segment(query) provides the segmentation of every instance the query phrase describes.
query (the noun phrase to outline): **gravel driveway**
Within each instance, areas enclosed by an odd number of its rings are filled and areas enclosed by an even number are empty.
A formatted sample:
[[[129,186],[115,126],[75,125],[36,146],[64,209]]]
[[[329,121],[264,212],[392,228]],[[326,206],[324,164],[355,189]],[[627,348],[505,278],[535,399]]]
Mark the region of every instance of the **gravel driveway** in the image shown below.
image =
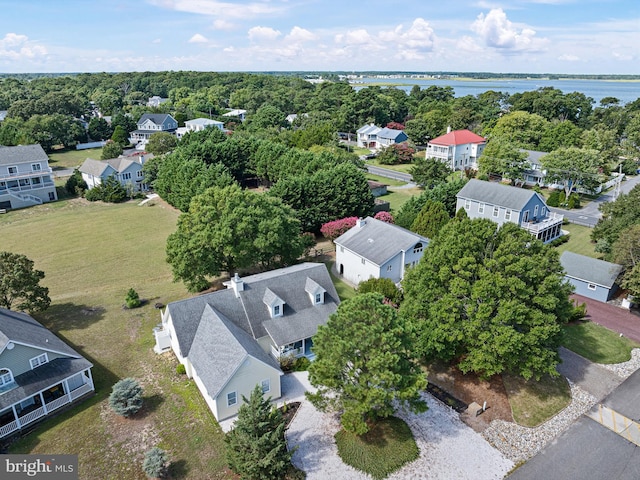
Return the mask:
[[[484,438],[462,422],[457,413],[425,393],[424,397],[430,408],[423,414],[398,413],[399,417],[406,421],[413,433],[420,450],[420,458],[388,477],[390,479],[451,479],[468,480],[502,479],[513,466],[513,462],[491,446]],[[341,428],[337,416],[320,413],[308,401],[304,400],[286,434],[289,445],[298,447],[293,457],[293,463],[306,472],[308,480],[322,480],[329,479],[343,480],[370,479],[370,476],[347,465],[339,458],[333,436]],[[308,384],[304,373],[287,374],[283,379],[283,393],[292,400],[301,399],[296,395],[290,395],[286,388],[290,385],[296,389]]]

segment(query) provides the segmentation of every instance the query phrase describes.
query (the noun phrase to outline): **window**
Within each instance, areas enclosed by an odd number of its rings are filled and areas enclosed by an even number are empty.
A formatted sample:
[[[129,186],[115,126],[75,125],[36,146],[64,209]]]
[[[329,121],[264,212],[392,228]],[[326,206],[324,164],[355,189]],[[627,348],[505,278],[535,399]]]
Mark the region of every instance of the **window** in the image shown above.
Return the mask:
[[[131,174],[132,173],[128,172],[121,175],[122,180],[130,180],[131,178]]]
[[[361,258],[361,263],[364,265],[366,262],[364,258]]]
[[[0,370],[0,387],[12,383],[13,381],[12,373],[8,370],[8,369],[4,368]]]
[[[34,369],[48,362],[48,360],[47,353],[44,353],[40,355],[31,359],[30,360],[31,369]]]
[[[527,210],[523,212],[523,216],[522,221],[524,222],[528,222],[529,220],[529,210]]]
[[[235,391],[227,394],[227,406],[232,406],[236,404],[237,402],[237,394]]]
[[[465,210],[469,210],[470,208],[470,201],[469,199],[465,199],[465,201],[464,206]]]
[[[537,205],[536,204],[534,208],[534,212],[533,214],[534,218],[537,217],[539,206]]]
[[[317,304],[322,303],[322,294],[320,293],[316,293],[315,296],[315,303]]]
[[[32,171],[36,172],[37,171],[41,171],[41,164],[37,163],[31,165],[32,169]]]
[[[142,170],[139,170],[137,173],[137,177],[140,178],[144,177],[143,176],[143,174]]]
[[[591,283],[589,283],[588,286],[587,286],[589,290],[596,290],[597,286],[595,284]]]
[[[274,316],[279,316],[280,314],[281,309],[280,305],[275,305],[273,308]]]
[[[31,183],[34,185],[38,185],[41,184],[41,178],[39,177],[35,177],[31,179]]]
[[[388,265],[386,270],[387,272],[391,272],[392,270],[392,265],[390,265],[392,264]]]
[[[270,390],[270,379],[265,379],[267,380],[262,380],[261,385],[262,390],[263,394],[269,392]]]
[[[541,212],[541,217],[543,217],[543,219],[546,215],[546,208],[544,207],[542,207]]]
[[[16,175],[18,172],[18,170],[16,166],[9,166],[8,168],[7,166],[8,174],[11,175]]]
[[[509,220],[511,219],[511,215],[512,211],[510,209],[506,209],[505,212],[505,220]]]
[[[54,192],[50,192],[48,193],[49,199],[50,201],[54,201],[55,200],[55,196]]]
[[[499,208],[498,206],[494,206],[493,211],[493,217],[497,218],[499,215]]]
[[[423,244],[421,243],[417,243],[414,247],[413,252],[414,254],[421,253],[423,250]]]
[[[479,203],[478,208],[478,213],[482,214],[484,213],[484,209],[485,205],[484,203]]]

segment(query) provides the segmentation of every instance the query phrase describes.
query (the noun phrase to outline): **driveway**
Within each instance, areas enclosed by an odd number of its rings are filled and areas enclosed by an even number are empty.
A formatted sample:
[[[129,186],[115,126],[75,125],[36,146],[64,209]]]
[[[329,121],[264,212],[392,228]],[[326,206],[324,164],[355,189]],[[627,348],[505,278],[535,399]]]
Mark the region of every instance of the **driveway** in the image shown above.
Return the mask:
[[[557,369],[559,373],[592,395],[599,401],[614,390],[615,388],[623,382],[623,379],[611,371],[597,364],[593,363],[585,358],[561,346],[559,352],[562,363],[558,365]]]
[[[570,296],[579,303],[586,303],[587,307],[587,319],[614,331],[622,334],[628,338],[640,343],[640,314],[635,310],[630,311],[614,305],[597,301],[578,295]]]

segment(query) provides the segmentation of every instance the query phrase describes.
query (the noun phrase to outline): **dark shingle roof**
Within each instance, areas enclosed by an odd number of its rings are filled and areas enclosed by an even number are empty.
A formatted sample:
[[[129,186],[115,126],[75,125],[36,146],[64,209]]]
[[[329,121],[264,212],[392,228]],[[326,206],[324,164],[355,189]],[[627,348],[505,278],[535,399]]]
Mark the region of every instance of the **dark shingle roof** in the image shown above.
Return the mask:
[[[401,251],[406,251],[415,246],[418,242],[422,242],[425,248],[429,241],[427,238],[393,224],[386,223],[368,216],[363,220],[364,224],[360,226],[355,226],[336,239],[334,243],[349,250],[379,266],[383,264]]]
[[[137,123],[140,124],[144,123],[146,120],[150,120],[157,125],[162,125],[166,118],[171,116],[168,114],[160,114],[144,113],[140,118]]]
[[[31,345],[40,348],[44,350],[56,352],[76,358],[82,358],[81,356],[49,330],[27,314],[5,309],[0,307],[0,350],[1,352],[9,341],[16,343]]]
[[[317,263],[303,263],[298,265],[262,273],[243,278],[243,290],[237,298],[232,288],[222,290],[180,301],[170,303],[167,307],[173,322],[182,356],[189,356],[205,307],[209,305],[252,337],[256,339],[269,335],[274,335],[273,339],[276,344],[282,345],[306,338],[312,326],[326,323],[328,316],[336,310],[339,303],[339,298],[325,265]],[[283,316],[271,319],[270,312],[263,300],[267,289],[284,301]],[[305,287],[307,278],[311,278],[326,290],[324,305],[313,305]],[[284,333],[277,325],[287,325]]]
[[[587,282],[596,284],[607,288],[611,288],[624,268],[620,265],[566,251],[561,254],[560,261],[562,266],[567,276]]]
[[[271,356],[267,354],[251,336],[209,305],[206,305],[201,317],[198,328],[189,353],[189,358],[211,397],[215,398],[242,364],[251,356],[263,362],[277,370],[281,370],[278,364]]]
[[[459,198],[469,199],[489,204],[503,207],[519,211],[529,202],[532,197],[539,196],[535,191],[505,185],[498,183],[472,179],[455,195]]]
[[[11,165],[30,162],[44,161],[48,161],[48,157],[47,155],[39,144],[32,144],[34,145],[14,146],[10,147],[0,146],[0,164],[5,165]]]

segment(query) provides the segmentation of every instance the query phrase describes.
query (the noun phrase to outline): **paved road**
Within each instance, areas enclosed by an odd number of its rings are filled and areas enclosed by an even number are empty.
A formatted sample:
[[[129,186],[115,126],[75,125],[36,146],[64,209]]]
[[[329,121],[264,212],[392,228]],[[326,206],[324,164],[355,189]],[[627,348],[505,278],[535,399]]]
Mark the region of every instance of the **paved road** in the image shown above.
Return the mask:
[[[410,174],[396,171],[376,166],[370,165],[365,165],[369,173],[380,176],[397,180],[404,181],[408,183],[413,182],[413,178]]]
[[[69,176],[73,175],[74,169],[53,169],[53,176],[56,177],[62,177]]]
[[[593,395],[598,401],[602,399],[623,382],[622,378],[599,365],[593,363],[581,356],[561,346],[559,352],[562,362],[557,368],[558,372],[579,386],[584,390]]]
[[[512,480],[536,480],[543,479],[588,480],[608,479],[613,480],[636,480],[640,478],[640,448],[616,433],[591,419],[583,416],[566,431],[525,464],[513,472],[507,479]],[[602,404],[632,419],[640,419],[640,369],[634,373],[601,402]]]
[[[636,310],[629,311],[617,306],[600,302],[578,295],[571,295],[578,303],[586,303],[587,307],[587,319],[593,322],[601,325],[609,329],[622,334],[628,338],[640,343],[640,316]]]

